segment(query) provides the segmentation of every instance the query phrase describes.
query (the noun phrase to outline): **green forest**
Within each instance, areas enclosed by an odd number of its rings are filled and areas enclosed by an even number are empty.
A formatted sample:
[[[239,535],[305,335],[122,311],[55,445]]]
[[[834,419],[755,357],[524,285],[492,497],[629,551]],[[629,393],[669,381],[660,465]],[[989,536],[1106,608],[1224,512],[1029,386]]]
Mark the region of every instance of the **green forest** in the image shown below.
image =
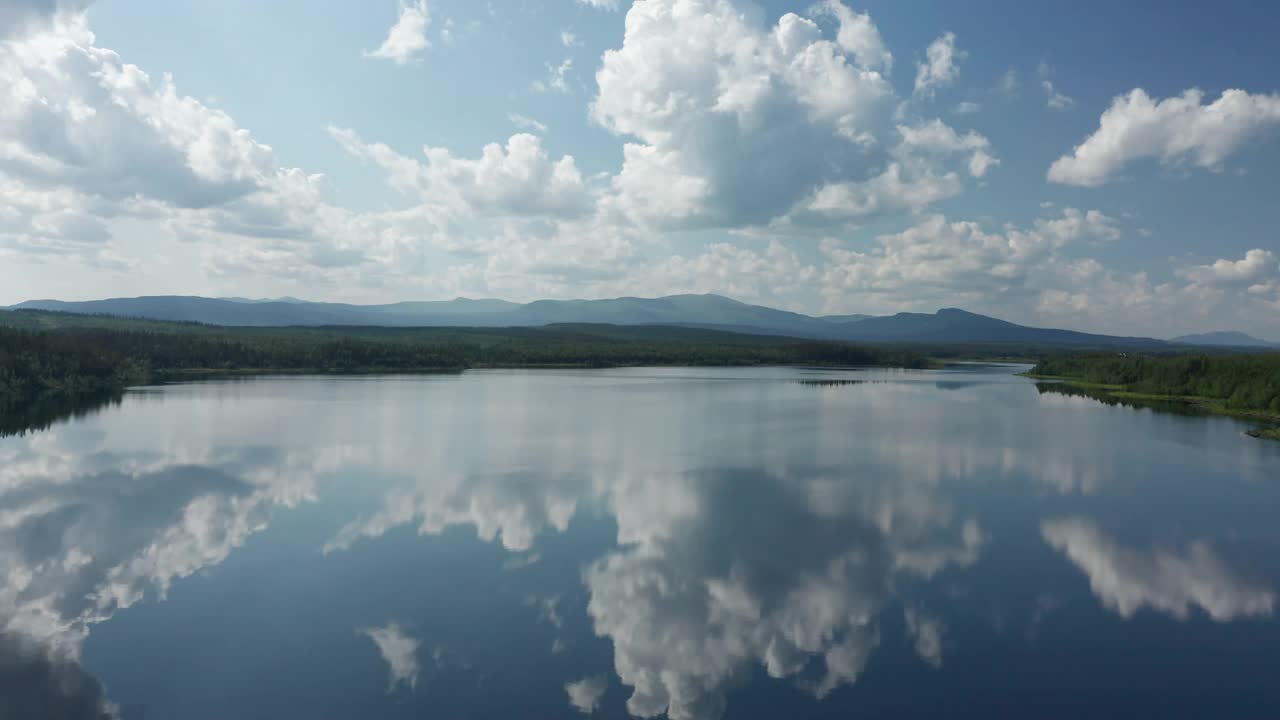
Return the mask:
[[[1061,356],[1041,359],[1029,374],[1037,377],[1058,378],[1092,385],[1121,397],[1144,397],[1172,399],[1195,402],[1212,411],[1280,417],[1280,352],[1251,354],[1152,356],[1128,354],[1108,354]]]
[[[487,367],[598,367],[652,365],[720,366],[777,365],[926,367],[929,362],[925,355],[909,350],[671,327],[634,327],[579,325],[497,329],[465,328],[233,328],[26,311],[0,312],[0,415],[59,416],[69,399],[86,398],[95,402],[127,386],[218,373],[287,372],[336,373],[448,372]]]

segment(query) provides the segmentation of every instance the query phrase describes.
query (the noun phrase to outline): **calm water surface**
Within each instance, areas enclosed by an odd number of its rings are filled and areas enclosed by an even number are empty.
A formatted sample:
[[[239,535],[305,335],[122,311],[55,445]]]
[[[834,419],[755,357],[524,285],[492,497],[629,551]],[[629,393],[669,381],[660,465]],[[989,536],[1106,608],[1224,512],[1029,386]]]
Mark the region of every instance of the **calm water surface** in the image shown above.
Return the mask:
[[[478,372],[434,377],[253,379],[140,389],[103,412],[0,443],[0,691],[0,708],[55,708],[63,718],[89,717],[101,693],[129,720],[594,717],[662,716],[681,719],[816,717],[1165,717],[1280,718],[1280,444],[1246,438],[1235,420],[1154,413],[1046,391],[1004,368],[974,367],[927,372],[778,369],[634,369],[603,371]]]

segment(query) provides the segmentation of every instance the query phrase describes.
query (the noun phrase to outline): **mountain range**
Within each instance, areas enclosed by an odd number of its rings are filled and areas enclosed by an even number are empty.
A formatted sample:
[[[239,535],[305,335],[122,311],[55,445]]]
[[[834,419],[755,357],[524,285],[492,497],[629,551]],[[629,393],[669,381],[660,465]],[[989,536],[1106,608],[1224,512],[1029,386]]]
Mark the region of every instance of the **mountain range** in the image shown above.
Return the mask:
[[[934,313],[901,313],[885,316],[853,315],[813,316],[740,302],[719,295],[676,295],[657,298],[628,297],[600,300],[541,300],[523,304],[493,299],[465,299],[369,305],[312,302],[289,298],[265,300],[187,296],[155,296],[85,301],[32,300],[13,306],[9,310],[29,309],[237,326],[365,326],[521,327],[571,323],[600,323],[620,325],[667,325],[832,340],[913,343],[1022,343],[1092,347],[1152,347],[1168,345],[1165,341],[1149,338],[1100,335],[1060,329],[1029,327],[949,307]]]
[[[1186,335],[1174,338],[1170,342],[1190,345],[1224,347],[1280,348],[1280,343],[1275,343],[1262,340],[1239,331],[1220,331],[1198,334]]]

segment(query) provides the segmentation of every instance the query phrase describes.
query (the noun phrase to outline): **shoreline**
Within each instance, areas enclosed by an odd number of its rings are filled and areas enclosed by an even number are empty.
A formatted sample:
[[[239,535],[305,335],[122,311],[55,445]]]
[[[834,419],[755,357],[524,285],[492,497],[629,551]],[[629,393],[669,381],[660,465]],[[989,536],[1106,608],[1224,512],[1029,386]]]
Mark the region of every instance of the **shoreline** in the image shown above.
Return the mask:
[[[1280,416],[1264,412],[1231,409],[1224,406],[1222,400],[1203,396],[1162,395],[1127,391],[1124,385],[1097,383],[1080,380],[1065,376],[1046,375],[1027,372],[1017,374],[1032,380],[1056,383],[1094,392],[1101,396],[1134,403],[1166,403],[1179,404],[1209,415],[1228,417],[1239,420],[1264,423],[1243,433],[1253,438],[1280,440]]]

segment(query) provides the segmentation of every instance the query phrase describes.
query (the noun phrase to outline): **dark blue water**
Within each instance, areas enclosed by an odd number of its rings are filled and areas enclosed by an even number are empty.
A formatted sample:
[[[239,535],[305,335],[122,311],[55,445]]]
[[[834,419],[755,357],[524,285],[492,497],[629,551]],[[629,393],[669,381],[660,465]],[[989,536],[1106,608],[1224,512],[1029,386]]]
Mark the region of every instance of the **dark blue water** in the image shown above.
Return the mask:
[[[103,412],[0,443],[0,717],[95,717],[108,705],[127,720],[593,717],[747,718],[868,717],[991,718],[1280,717],[1280,444],[1248,438],[1237,421],[1119,407],[1039,389],[1009,368],[972,367],[931,372],[764,369],[642,369],[572,372],[473,372],[458,376],[395,378],[269,378],[140,389]]]

